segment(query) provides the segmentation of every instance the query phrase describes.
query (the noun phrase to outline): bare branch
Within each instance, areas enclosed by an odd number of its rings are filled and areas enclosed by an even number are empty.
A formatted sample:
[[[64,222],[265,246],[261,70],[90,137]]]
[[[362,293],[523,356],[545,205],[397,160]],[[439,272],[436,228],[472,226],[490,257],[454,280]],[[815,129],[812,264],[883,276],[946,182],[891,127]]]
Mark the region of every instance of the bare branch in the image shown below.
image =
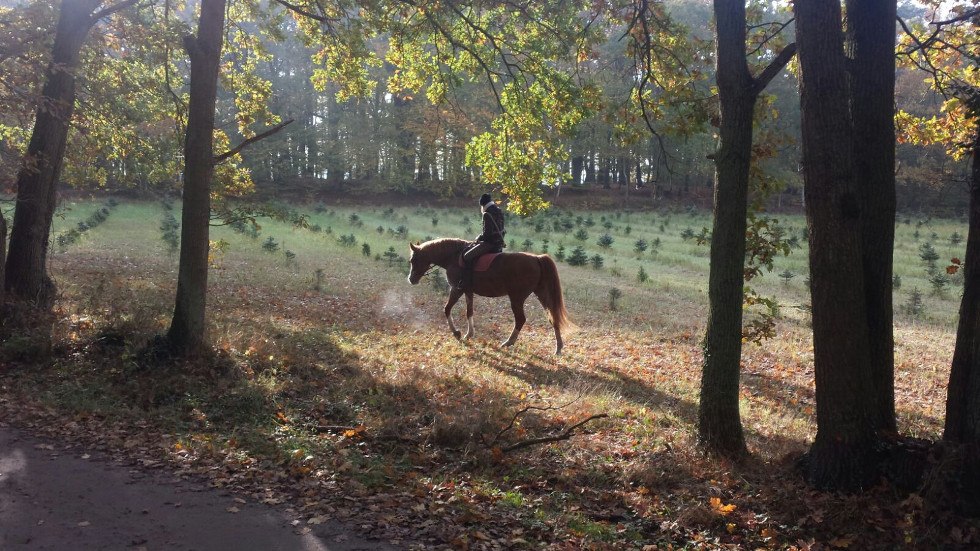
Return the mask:
[[[90,16],[90,24],[94,24],[106,17],[131,6],[138,3],[139,0],[122,0],[116,4],[109,6]]]
[[[934,22],[930,22],[930,25],[943,26],[972,19],[973,17],[980,16],[980,8],[976,8],[958,16],[944,21]]]
[[[769,26],[778,25],[778,27],[772,33],[767,35],[753,50],[747,53],[747,56],[751,56],[756,53],[777,36],[790,24],[796,19],[791,17],[789,20],[780,24],[774,22],[774,23],[765,24]],[[753,29],[761,26],[750,26],[746,29]]]
[[[760,92],[765,89],[772,80],[776,76],[782,71],[795,54],[797,48],[796,43],[791,43],[784,48],[779,53],[759,75],[753,79],[755,91]]]
[[[289,119],[263,132],[245,140],[232,149],[222,154],[215,157],[213,162],[217,165],[238,153],[251,144],[266,138],[278,132],[295,120]]]
[[[593,420],[608,417],[607,413],[602,413],[593,415],[569,427],[563,432],[556,435],[545,437],[533,438],[521,441],[501,449],[501,453],[507,453],[539,444],[566,440],[575,435],[574,430]]]

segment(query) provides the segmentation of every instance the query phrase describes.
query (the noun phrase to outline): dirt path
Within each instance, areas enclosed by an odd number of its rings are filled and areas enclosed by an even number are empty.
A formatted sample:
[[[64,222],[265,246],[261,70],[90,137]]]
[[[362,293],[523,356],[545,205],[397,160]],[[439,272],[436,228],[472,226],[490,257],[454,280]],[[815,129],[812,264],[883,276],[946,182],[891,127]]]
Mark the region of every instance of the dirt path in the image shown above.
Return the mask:
[[[395,549],[382,543],[365,540],[341,524],[329,521],[311,526],[297,517],[261,504],[247,503],[231,494],[162,473],[146,473],[77,449],[65,450],[53,442],[36,438],[18,430],[0,427],[0,550],[27,550],[163,549],[172,550],[320,550],[341,551]]]

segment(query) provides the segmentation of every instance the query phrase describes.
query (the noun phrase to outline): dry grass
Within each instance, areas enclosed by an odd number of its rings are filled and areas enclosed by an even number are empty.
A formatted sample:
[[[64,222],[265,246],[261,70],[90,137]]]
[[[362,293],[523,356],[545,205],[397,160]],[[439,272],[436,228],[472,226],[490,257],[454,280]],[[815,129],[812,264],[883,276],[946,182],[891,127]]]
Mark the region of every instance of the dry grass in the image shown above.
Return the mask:
[[[373,536],[435,546],[641,548],[645,545],[748,548],[883,548],[969,544],[976,528],[965,521],[923,513],[921,502],[905,500],[885,485],[861,496],[837,496],[810,491],[799,480],[793,464],[815,434],[811,340],[804,316],[787,308],[775,340],[745,347],[741,409],[753,458],[738,466],[700,456],[693,441],[699,377],[705,260],[701,251],[666,235],[662,257],[644,261],[653,278],[644,285],[632,279],[633,258],[628,250],[607,253],[625,273],[620,277],[588,268],[560,267],[571,313],[582,329],[570,337],[563,357],[550,356],[554,340],[540,307],[529,302],[529,323],[513,350],[497,346],[510,332],[511,316],[505,301],[477,300],[477,339],[464,344],[451,338],[442,316],[442,294],[428,283],[412,289],[405,280],[406,266],[361,256],[361,242],[368,240],[375,254],[396,243],[401,254],[407,240],[462,231],[457,215],[439,210],[440,224],[431,228],[432,211],[362,209],[363,227],[349,225],[350,209],[312,216],[312,221],[333,228],[333,236],[263,220],[263,236],[254,241],[223,228],[215,234],[231,244],[211,276],[209,312],[217,357],[178,369],[140,370],[133,357],[151,336],[164,330],[171,308],[176,260],[167,256],[154,222],[163,212],[155,205],[124,205],[82,243],[51,259],[60,290],[57,359],[50,368],[1,370],[6,402],[28,398],[55,410],[55,416],[115,427],[126,434],[151,434],[172,443],[153,452],[181,465],[224,465],[218,480],[257,468],[286,474],[283,485],[298,489],[314,483],[338,496],[350,494],[387,505],[351,514]],[[921,322],[901,320],[897,332],[897,393],[902,433],[934,439],[940,432],[953,333],[939,302]],[[596,412],[610,415],[590,423],[569,440],[504,455],[499,449],[521,439],[554,433]],[[261,250],[261,242],[271,234],[297,255],[293,262]],[[608,311],[608,290],[613,285],[625,291],[619,311]],[[410,227],[404,238],[374,233],[375,225]],[[770,288],[785,291],[787,305],[799,294],[800,277],[788,290],[773,278]],[[359,236],[356,248],[341,247],[335,237],[350,230]],[[311,290],[316,268],[325,270],[324,290]],[[632,239],[657,228],[632,221]],[[531,408],[506,431],[516,412]],[[84,203],[67,216],[85,216]]]

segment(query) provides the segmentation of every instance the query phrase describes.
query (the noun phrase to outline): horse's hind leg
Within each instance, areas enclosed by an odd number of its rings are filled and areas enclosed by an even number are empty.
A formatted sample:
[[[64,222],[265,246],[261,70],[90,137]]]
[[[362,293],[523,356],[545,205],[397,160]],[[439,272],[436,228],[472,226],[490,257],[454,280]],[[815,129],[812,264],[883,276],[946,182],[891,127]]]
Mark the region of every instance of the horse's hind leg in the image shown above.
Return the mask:
[[[464,337],[467,340],[475,336],[473,320],[473,293],[465,293],[466,305],[467,330]]]
[[[511,335],[506,341],[502,343],[502,346],[510,346],[515,343],[522,328],[526,321],[526,316],[524,310],[524,304],[528,295],[522,295],[520,296],[511,296],[510,299],[515,321],[514,328]]]
[[[556,347],[555,354],[560,356],[563,346],[563,340],[561,334],[560,326],[557,319],[554,319],[554,316],[551,312],[551,295],[544,291],[539,289],[535,294],[547,313],[549,318],[552,318],[552,326],[553,324],[556,340]]]
[[[452,309],[462,295],[462,291],[454,287],[451,290],[445,308],[445,315],[447,319],[449,327],[452,333],[457,339],[461,339],[461,333],[455,326],[452,316]]]

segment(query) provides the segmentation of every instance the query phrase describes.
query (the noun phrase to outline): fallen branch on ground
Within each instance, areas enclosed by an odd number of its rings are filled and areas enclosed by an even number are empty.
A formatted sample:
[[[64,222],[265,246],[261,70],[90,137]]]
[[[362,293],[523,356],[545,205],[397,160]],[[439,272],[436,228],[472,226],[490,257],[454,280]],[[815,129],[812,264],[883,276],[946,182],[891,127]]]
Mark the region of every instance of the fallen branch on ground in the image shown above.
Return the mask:
[[[524,440],[503,448],[500,450],[503,454],[539,444],[559,441],[568,439],[575,434],[576,429],[595,419],[605,418],[609,415],[605,413],[595,414],[569,427],[563,432],[559,434],[551,436],[534,438]]]

